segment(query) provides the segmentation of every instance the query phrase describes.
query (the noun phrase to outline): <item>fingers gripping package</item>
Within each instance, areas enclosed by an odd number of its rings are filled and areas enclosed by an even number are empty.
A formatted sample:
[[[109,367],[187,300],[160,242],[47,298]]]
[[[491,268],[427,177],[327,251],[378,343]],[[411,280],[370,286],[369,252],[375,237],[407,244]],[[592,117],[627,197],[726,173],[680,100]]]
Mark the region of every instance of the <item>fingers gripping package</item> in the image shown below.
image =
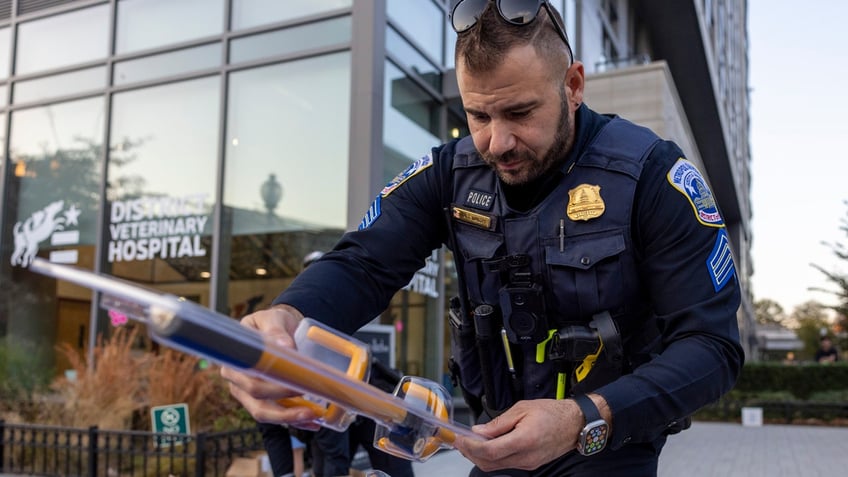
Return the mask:
[[[302,321],[294,336],[297,350],[277,345],[259,333],[222,314],[172,295],[162,293],[116,278],[36,258],[29,267],[32,271],[93,289],[100,294],[100,307],[146,324],[151,338],[164,345],[279,384],[303,393],[300,397],[282,399],[280,403],[286,406],[306,406],[314,411],[319,425],[340,431],[345,430],[358,414],[372,419],[378,424],[373,445],[386,452],[409,460],[424,461],[444,447],[450,447],[458,435],[483,439],[452,419],[453,408],[450,394],[439,384],[423,378],[405,376],[398,384],[393,395],[367,383],[370,370],[370,351],[364,343],[308,318]]]

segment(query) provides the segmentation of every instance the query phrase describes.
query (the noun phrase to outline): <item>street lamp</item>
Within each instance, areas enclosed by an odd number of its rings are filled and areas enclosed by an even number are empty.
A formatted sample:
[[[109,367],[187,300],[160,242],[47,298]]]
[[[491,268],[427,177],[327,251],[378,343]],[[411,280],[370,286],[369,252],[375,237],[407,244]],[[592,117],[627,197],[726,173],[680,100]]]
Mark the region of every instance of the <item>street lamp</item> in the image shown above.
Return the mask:
[[[275,174],[270,173],[269,176],[261,186],[260,191],[261,196],[269,216],[274,215],[274,210],[279,203],[282,197],[282,186],[277,180]]]

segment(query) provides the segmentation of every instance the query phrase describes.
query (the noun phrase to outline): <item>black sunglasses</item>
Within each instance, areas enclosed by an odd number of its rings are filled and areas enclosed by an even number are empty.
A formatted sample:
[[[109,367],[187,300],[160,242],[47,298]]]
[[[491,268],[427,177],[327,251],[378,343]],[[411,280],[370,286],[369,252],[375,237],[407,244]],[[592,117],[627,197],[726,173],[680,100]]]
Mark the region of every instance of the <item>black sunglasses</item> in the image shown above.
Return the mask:
[[[553,9],[547,0],[460,0],[454,7],[450,15],[452,28],[458,33],[465,32],[476,24],[481,14],[489,1],[495,1],[500,16],[509,23],[515,25],[529,25],[538,15],[540,10],[544,6],[557,32],[564,42],[568,50],[570,58],[573,62],[573,52],[564,29],[558,22]]]

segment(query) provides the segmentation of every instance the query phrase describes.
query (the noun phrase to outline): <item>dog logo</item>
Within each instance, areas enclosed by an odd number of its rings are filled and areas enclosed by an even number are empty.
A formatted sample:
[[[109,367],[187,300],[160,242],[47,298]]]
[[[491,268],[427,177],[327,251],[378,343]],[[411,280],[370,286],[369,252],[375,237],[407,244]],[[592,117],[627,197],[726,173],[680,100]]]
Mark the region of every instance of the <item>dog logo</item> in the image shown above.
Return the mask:
[[[56,216],[62,209],[64,201],[59,200],[49,204],[41,210],[37,211],[23,222],[17,222],[13,227],[15,249],[10,262],[14,266],[19,265],[26,268],[31,264],[37,253],[39,244],[50,237],[54,232],[64,229],[65,218]]]

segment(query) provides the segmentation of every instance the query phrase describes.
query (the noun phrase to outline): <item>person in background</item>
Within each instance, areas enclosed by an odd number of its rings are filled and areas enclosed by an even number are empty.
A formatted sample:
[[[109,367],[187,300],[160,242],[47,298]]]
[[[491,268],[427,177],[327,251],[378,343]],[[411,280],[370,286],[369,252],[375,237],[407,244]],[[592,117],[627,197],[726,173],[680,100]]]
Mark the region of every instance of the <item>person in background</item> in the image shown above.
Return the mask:
[[[818,363],[833,363],[838,361],[838,352],[834,346],[830,337],[824,334],[820,339],[820,345],[815,354],[814,360]]]
[[[460,0],[451,11],[451,23],[457,34],[455,57],[457,80],[471,135],[433,148],[383,188],[359,225],[277,297],[272,307],[245,317],[241,322],[285,344],[304,315],[350,334],[386,308],[395,292],[407,284],[433,250],[445,245],[453,252],[460,295],[451,299],[452,372],[479,423],[471,429],[483,439],[458,436],[452,445],[475,464],[471,476],[656,476],[660,453],[668,435],[688,428],[688,416],[732,389],[744,361],[736,317],[741,298],[727,230],[708,182],[677,145],[620,117],[596,113],[586,105],[584,67],[574,58],[558,12],[545,0]],[[230,368],[221,369],[232,393],[255,418],[307,427],[315,415],[307,408],[281,408],[274,400],[293,391]]]
[[[391,455],[374,448],[373,441],[375,426],[373,420],[358,416],[348,429],[340,432],[323,427],[314,432],[297,430],[294,434],[306,442],[312,466],[311,473],[312,477],[333,477],[348,474],[360,444],[366,451],[372,468],[385,472],[392,477],[414,477],[411,462]],[[392,393],[401,376],[374,358],[372,362],[369,383],[387,392]],[[304,257],[302,266],[304,270],[325,255],[320,251],[312,251]],[[295,436],[291,442],[295,445]]]
[[[314,477],[332,477],[348,474],[359,446],[367,452],[371,468],[381,471],[392,477],[415,477],[411,462],[381,451],[372,445],[376,426],[373,420],[358,415],[355,420],[345,431],[339,432],[326,428],[321,428],[315,432],[311,444]],[[402,376],[373,357],[369,383],[391,394]]]
[[[306,431],[298,430],[294,433],[304,439],[302,440],[294,435],[287,426],[271,423],[258,422],[258,426],[263,440],[263,445],[268,455],[272,470],[275,477],[301,477],[304,471],[305,463],[304,455],[308,452],[307,445],[311,433]],[[324,254],[319,251],[313,251],[304,256],[302,264],[302,271]]]

